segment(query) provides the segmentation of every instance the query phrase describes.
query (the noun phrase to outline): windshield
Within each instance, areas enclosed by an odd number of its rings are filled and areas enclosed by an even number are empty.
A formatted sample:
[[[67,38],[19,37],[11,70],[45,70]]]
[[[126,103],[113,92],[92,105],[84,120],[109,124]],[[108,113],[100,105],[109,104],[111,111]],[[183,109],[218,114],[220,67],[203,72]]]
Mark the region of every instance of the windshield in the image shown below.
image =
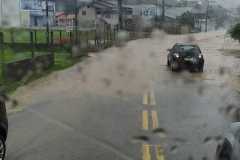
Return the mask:
[[[199,48],[195,46],[191,45],[181,45],[179,48],[179,53],[181,53],[183,55],[188,56],[195,55],[199,55],[201,52]]]
[[[231,131],[231,123],[240,122],[240,0],[0,0],[0,160],[156,160],[233,160],[231,155],[224,157],[218,157],[218,150]]]
[[[189,45],[182,45],[184,46],[180,46],[180,50],[184,52],[189,51],[196,49],[196,47]]]

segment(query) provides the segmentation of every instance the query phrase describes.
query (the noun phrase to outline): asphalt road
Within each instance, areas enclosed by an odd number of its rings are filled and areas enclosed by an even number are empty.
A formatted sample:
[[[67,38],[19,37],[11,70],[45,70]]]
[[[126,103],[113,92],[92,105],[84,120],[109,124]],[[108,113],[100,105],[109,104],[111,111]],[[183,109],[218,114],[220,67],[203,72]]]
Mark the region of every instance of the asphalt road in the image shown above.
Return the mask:
[[[188,39],[193,40],[187,36],[169,36],[157,32],[152,39],[147,39],[130,42],[121,48],[112,48],[92,56],[87,60],[67,70],[59,72],[19,90],[16,94],[20,103],[24,103],[26,108],[21,112],[9,116],[10,129],[7,144],[8,149],[7,160],[56,160],[60,159],[69,160],[89,159],[106,160],[159,160],[214,159],[214,152],[217,144],[221,139],[233,118],[225,113],[229,106],[238,106],[240,97],[237,91],[231,85],[231,78],[238,74],[235,67],[240,61],[232,56],[225,56],[218,50],[223,48],[224,36],[223,32],[206,34],[195,35],[195,42],[201,46],[206,60],[206,67],[203,74],[191,73],[186,71],[179,73],[173,73],[166,68],[166,49],[174,43]]]

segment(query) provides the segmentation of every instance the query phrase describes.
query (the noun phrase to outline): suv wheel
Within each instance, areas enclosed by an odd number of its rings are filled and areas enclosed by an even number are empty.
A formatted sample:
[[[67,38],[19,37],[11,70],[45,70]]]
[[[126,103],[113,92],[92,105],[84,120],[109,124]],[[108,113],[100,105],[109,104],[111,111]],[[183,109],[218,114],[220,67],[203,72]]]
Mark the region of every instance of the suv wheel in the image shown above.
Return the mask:
[[[172,71],[177,71],[179,69],[179,65],[178,62],[174,61],[172,61],[170,65]]]
[[[4,160],[5,159],[6,149],[5,141],[4,141],[3,137],[0,137],[0,160]]]
[[[198,70],[200,70],[198,71],[202,73],[204,69],[203,65],[202,67],[201,65]]]

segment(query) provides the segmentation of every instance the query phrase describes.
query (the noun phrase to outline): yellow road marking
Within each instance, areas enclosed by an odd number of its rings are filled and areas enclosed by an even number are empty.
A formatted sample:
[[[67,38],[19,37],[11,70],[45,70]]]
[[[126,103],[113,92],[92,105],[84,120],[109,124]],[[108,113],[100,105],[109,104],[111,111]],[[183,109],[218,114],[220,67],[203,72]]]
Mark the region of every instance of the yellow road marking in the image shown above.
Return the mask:
[[[155,147],[156,157],[157,160],[165,160],[165,157],[164,156],[162,147],[160,145],[156,145]]]
[[[158,128],[158,119],[157,112],[155,111],[151,111],[152,119],[152,128],[154,129]]]
[[[149,104],[148,99],[149,99],[148,92],[145,92],[143,96],[143,103],[144,105],[148,105]]]
[[[145,160],[151,160],[150,146],[151,145],[145,144],[143,144],[142,147],[142,159]]]
[[[142,126],[144,130],[148,130],[149,127],[148,122],[149,124],[148,119],[148,110],[147,112],[146,110],[142,112]]]
[[[155,106],[156,104],[155,95],[153,90],[149,91],[151,92],[145,92],[143,96],[143,105],[151,106]]]
[[[150,97],[150,105],[155,106],[156,104],[155,95],[153,90],[151,90],[150,95],[149,99]]]

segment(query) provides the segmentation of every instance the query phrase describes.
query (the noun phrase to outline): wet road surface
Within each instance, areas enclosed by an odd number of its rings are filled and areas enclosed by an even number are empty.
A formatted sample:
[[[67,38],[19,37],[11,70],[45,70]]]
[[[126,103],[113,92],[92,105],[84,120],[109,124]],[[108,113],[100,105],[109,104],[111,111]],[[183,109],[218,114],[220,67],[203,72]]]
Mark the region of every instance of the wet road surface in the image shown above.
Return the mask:
[[[193,38],[189,36],[169,36],[157,31],[151,39],[132,41],[120,48],[111,48],[101,53],[93,54],[85,61],[69,69],[51,75],[18,90],[15,95],[22,106],[26,107],[23,111],[9,116],[10,127],[7,145],[8,149],[7,160],[40,160],[47,159],[51,160],[64,159],[68,160],[91,159],[104,160],[108,159],[123,160],[165,160],[177,159],[181,160],[192,159],[214,159],[214,154],[217,143],[221,140],[232,119],[226,112],[228,106],[239,106],[240,95],[231,84],[231,79],[238,75],[239,60],[231,56],[224,56],[221,51],[224,41],[224,32],[217,32],[197,35]],[[166,49],[171,47],[174,43],[180,41],[194,41],[200,45],[206,60],[206,67],[203,74],[186,72],[172,73],[166,66]]]

